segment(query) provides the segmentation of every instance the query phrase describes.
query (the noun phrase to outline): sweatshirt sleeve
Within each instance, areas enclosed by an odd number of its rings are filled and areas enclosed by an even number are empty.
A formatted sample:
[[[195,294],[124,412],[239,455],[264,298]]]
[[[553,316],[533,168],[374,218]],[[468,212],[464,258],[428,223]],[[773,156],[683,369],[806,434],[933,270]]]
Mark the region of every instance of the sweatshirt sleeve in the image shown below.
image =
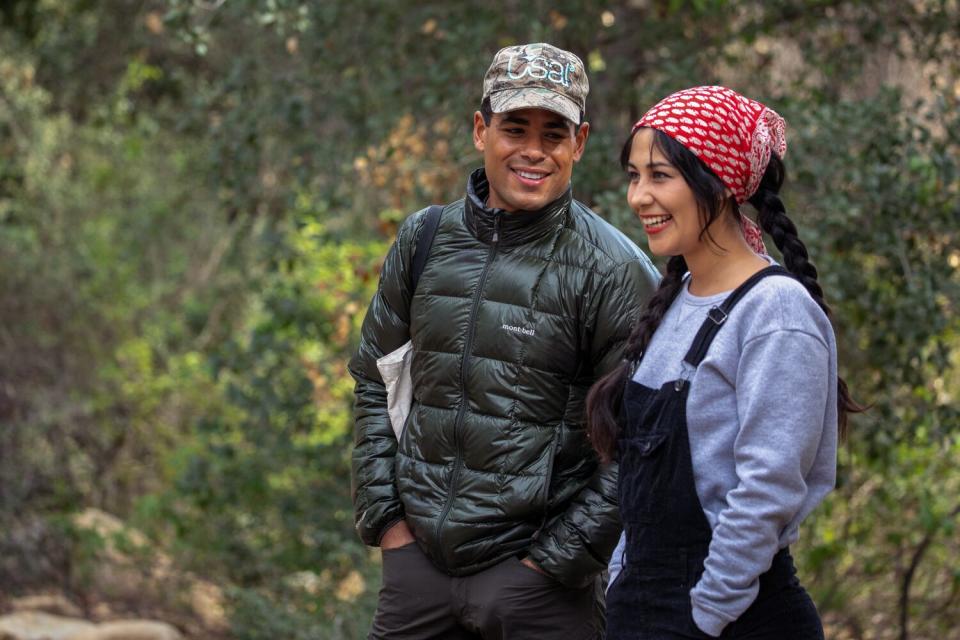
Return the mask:
[[[691,592],[694,619],[699,629],[712,636],[719,636],[727,624],[739,617],[755,600],[759,587],[759,576],[768,570],[779,547],[780,535],[800,509],[809,489],[805,479],[813,464],[822,439],[836,435],[825,434],[824,417],[826,403],[830,397],[830,346],[815,330],[777,329],[753,338],[744,344],[737,372],[736,388],[739,429],[734,444],[734,456],[738,485],[727,494],[727,505],[719,514],[701,578]]]
[[[610,588],[624,569],[626,565],[626,541],[625,532],[622,532],[618,543],[612,554],[608,567],[609,579],[607,587],[608,593]]]

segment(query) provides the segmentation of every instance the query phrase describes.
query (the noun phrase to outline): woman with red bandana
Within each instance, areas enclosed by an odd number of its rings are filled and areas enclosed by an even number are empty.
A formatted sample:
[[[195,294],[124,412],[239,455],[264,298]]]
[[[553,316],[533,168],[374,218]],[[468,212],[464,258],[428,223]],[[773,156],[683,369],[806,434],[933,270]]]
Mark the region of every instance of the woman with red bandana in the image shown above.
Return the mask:
[[[783,118],[765,106],[724,87],[697,87],[673,94],[654,106],[634,127],[620,157],[629,179],[628,202],[644,226],[652,253],[669,257],[666,276],[632,331],[624,365],[596,383],[588,399],[589,431],[600,457],[619,461],[619,495],[624,534],[612,561],[607,604],[607,640],[694,638],[823,639],[822,625],[813,602],[797,580],[789,545],[797,540],[799,524],[835,485],[838,431],[844,430],[847,413],[859,410],[838,375],[835,338],[816,271],[778,194],[784,179],[783,156],[786,149]],[[746,201],[757,211],[759,223],[781,250],[785,269],[767,256],[759,229],[740,209]]]

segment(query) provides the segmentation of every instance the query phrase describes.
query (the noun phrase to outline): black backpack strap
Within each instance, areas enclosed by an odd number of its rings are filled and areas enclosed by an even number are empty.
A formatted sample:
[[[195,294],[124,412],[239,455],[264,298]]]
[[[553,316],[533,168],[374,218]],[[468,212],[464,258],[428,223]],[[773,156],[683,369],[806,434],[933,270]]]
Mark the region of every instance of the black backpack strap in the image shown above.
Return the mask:
[[[415,292],[421,275],[425,267],[426,262],[438,228],[443,207],[438,205],[431,205],[428,209],[419,235],[417,241],[415,252],[413,256],[411,275],[411,292]]]
[[[705,356],[710,345],[736,303],[749,291],[765,277],[776,275],[794,276],[781,266],[773,265],[760,270],[749,278],[733,291],[721,304],[710,309],[693,342],[683,360],[696,369]]]

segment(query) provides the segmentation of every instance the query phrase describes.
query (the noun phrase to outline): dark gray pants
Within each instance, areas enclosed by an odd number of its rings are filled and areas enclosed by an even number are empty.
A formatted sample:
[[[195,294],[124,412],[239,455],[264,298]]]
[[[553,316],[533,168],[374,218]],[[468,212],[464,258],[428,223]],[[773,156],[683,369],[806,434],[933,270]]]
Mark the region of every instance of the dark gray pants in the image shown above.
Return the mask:
[[[597,601],[598,594],[603,594],[600,586],[591,585],[581,589],[570,589],[522,564],[519,559],[511,558],[476,574],[460,578],[448,576],[436,569],[414,542],[403,547],[383,552],[383,582],[369,640],[596,640],[602,637],[602,602]]]

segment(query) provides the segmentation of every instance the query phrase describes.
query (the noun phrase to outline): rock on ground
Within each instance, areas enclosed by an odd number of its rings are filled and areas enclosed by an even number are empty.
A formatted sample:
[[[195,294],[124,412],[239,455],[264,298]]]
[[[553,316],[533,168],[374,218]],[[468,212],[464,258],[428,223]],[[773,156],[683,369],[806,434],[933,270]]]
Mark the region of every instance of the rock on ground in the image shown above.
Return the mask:
[[[182,640],[183,636],[172,626],[163,622],[135,620],[118,621],[101,624],[94,629],[88,630],[69,637],[65,640]]]
[[[0,617],[0,639],[7,640],[71,640],[72,636],[95,629],[96,625],[81,619],[69,618],[36,611],[23,611]]]
[[[35,594],[12,599],[9,604],[9,608],[13,611],[38,611],[70,618],[78,618],[84,615],[78,606],[60,594],[51,594]]]

